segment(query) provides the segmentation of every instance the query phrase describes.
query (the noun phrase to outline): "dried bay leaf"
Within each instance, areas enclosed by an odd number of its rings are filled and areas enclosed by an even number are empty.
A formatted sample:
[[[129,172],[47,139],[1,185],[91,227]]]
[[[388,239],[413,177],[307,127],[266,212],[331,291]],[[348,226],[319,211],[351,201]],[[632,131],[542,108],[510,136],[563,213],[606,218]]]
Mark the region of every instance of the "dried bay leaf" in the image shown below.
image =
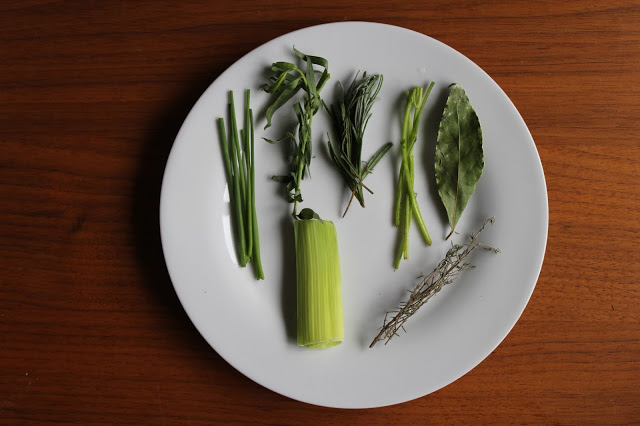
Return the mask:
[[[452,84],[440,124],[438,132],[435,156],[435,173],[438,192],[447,212],[451,229],[447,239],[453,234],[455,227],[475,189],[476,185],[482,174],[484,162],[482,139],[482,132],[479,120],[463,88],[458,84]]]

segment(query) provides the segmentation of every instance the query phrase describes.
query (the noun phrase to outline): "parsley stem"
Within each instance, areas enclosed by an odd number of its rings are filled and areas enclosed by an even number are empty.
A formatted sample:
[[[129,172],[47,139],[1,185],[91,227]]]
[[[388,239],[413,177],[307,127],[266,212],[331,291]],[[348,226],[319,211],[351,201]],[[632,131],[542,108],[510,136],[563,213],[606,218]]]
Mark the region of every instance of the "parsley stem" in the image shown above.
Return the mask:
[[[404,167],[401,165],[399,172],[399,176],[397,185],[396,192],[394,207],[394,224],[397,228],[400,226],[401,208],[401,204],[402,196],[404,188]]]
[[[408,259],[409,244],[408,243],[411,218],[415,217],[419,230],[427,245],[431,245],[432,243],[417,202],[414,186],[415,174],[413,148],[416,142],[420,119],[423,110],[434,83],[432,82],[428,87],[423,97],[423,87],[418,87],[406,92],[406,106],[403,117],[401,147],[401,164],[398,174],[397,188],[394,203],[394,225],[399,228],[401,242],[394,263],[396,269],[398,269],[401,258]]]

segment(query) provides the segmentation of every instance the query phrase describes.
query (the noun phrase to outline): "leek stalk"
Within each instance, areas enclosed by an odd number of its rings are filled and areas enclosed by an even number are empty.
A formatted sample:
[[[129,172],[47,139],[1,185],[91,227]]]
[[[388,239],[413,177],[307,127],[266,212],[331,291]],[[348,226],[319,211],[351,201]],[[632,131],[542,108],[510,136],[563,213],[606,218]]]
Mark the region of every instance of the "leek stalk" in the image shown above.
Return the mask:
[[[297,345],[309,348],[328,348],[342,343],[344,336],[341,287],[341,278],[336,229],[331,221],[313,220],[294,220],[294,226],[296,257],[297,281]]]

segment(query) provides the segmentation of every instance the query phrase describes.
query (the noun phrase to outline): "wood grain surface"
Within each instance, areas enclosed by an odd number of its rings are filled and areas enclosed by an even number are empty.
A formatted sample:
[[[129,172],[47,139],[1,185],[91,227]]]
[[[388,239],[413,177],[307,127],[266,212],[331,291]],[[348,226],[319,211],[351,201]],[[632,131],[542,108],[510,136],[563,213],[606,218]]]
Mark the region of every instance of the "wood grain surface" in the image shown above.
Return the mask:
[[[310,2],[262,1],[177,2],[159,1],[2,1],[0,5],[0,420],[3,424],[62,422],[152,424],[246,422],[281,424],[312,423],[488,423],[639,424],[640,412],[640,1],[464,1]],[[163,169],[174,138],[186,114],[207,86],[239,57],[272,38],[309,25],[345,20],[377,21],[410,28],[440,40],[469,57],[492,76],[517,106],[536,141],[547,179],[550,214],[547,254],[535,292],[521,319],[501,345],[473,371],[438,392],[401,405],[369,410],[336,410],[299,403],[262,388],[229,366],[199,335],[178,302],[165,267],[159,238],[158,205]]]

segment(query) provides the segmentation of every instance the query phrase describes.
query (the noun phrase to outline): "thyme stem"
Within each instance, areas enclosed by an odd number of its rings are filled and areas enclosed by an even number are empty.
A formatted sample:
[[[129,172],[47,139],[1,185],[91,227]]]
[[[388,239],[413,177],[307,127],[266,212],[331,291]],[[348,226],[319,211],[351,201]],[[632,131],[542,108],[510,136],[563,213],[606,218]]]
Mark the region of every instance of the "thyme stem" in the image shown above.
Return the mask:
[[[372,348],[378,341],[385,340],[385,345],[404,328],[404,324],[423,305],[446,285],[451,283],[459,277],[462,271],[473,267],[467,260],[470,254],[477,248],[481,248],[498,253],[498,249],[494,247],[477,241],[478,237],[488,224],[493,224],[495,219],[491,218],[486,221],[478,231],[470,236],[470,240],[466,243],[453,245],[447,252],[445,256],[431,273],[423,277],[411,292],[408,300],[400,306],[393,317],[388,321],[389,311],[385,316],[383,325],[369,347]],[[398,256],[395,261],[399,263]]]

